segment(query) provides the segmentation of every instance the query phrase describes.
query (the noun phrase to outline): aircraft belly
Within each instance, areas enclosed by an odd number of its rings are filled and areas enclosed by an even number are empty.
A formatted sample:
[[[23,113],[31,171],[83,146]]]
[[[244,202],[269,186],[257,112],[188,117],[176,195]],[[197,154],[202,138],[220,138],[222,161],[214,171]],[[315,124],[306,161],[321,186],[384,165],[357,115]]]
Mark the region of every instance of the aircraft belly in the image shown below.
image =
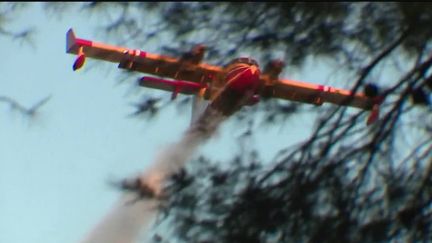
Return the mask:
[[[224,116],[230,116],[241,108],[245,100],[247,95],[243,92],[239,92],[238,90],[228,87],[226,89],[221,92],[209,106],[213,109],[220,111]]]

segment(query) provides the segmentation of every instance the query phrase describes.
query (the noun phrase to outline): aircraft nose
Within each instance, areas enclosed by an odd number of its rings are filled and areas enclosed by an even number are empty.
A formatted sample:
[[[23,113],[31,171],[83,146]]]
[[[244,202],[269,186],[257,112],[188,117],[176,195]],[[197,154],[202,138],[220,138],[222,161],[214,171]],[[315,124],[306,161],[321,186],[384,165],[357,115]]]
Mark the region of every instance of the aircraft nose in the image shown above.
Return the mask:
[[[258,87],[260,71],[258,65],[253,64],[237,63],[239,64],[235,64],[229,68],[226,78],[228,86],[239,92],[245,92],[249,90],[254,90]]]

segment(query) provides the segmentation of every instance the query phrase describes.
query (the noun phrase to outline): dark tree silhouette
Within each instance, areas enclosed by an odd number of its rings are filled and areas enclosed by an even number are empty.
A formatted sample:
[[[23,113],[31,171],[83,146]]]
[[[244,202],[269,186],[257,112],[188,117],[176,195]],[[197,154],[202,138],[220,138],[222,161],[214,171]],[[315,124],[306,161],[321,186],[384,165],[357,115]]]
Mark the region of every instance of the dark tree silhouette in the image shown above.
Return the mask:
[[[191,163],[186,175],[191,177],[187,185],[178,189],[178,178],[173,178],[167,190],[173,192],[164,205],[160,220],[166,220],[175,229],[174,237],[183,242],[411,242],[432,241],[432,118],[429,100],[432,76],[432,3],[296,3],[207,3],[192,2],[158,3],[153,2],[135,3],[105,3],[93,2],[80,5],[89,14],[100,14],[106,33],[122,43],[133,41],[137,44],[156,39],[164,39],[170,46],[160,46],[160,50],[176,56],[198,43],[204,43],[208,48],[205,62],[224,64],[244,51],[252,51],[262,67],[278,53],[284,53],[283,60],[288,67],[302,67],[310,57],[344,69],[353,82],[343,84],[355,92],[364,90],[372,96],[378,92],[386,98],[382,105],[381,118],[376,124],[368,127],[363,124],[368,113],[337,106],[313,108],[309,105],[268,100],[247,111],[243,110],[236,116],[241,123],[256,123],[255,112],[264,112],[268,123],[275,125],[284,123],[295,114],[302,112],[313,112],[318,114],[314,131],[306,141],[281,151],[279,158],[269,165],[261,162],[256,151],[240,155],[231,161],[229,169],[224,169],[210,159],[202,158]],[[115,11],[118,17],[115,21],[103,20],[104,13]],[[165,241],[170,235],[158,234],[154,242]],[[155,113],[154,109],[142,109]]]
[[[0,4],[0,38],[5,38],[3,37],[9,38],[14,41],[21,41],[19,42],[30,44],[32,40],[32,36],[35,32],[34,26],[29,26],[17,31],[10,30],[7,25],[19,15],[22,10],[28,7],[29,3],[14,3],[4,2]]]
[[[17,15],[24,9],[29,6],[29,3],[16,3],[2,2],[0,5],[0,38],[6,38],[10,41],[17,41],[22,44],[32,45],[33,44],[32,38],[35,33],[35,28],[32,26],[28,26],[23,29],[16,31],[9,30],[8,26],[10,22],[17,18]],[[35,116],[38,109],[50,99],[50,96],[45,97],[30,107],[25,107],[12,97],[8,96],[4,94],[0,94],[0,103],[7,105],[12,109],[10,110],[16,111],[22,114],[27,117],[31,118]]]

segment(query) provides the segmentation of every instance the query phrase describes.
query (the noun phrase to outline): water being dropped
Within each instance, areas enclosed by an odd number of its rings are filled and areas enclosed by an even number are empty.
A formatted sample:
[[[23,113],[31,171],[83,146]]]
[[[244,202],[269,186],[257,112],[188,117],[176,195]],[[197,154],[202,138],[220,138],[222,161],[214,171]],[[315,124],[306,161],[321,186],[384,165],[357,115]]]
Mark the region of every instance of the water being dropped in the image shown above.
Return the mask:
[[[208,107],[205,111],[191,126],[183,135],[179,141],[164,148],[158,153],[150,168],[142,173],[139,177],[147,186],[153,190],[156,195],[161,195],[163,190],[165,180],[185,166],[187,162],[199,146],[201,145],[214,135],[218,127],[226,118],[218,111]],[[132,243],[137,241],[141,233],[150,226],[158,212],[158,201],[151,198],[143,198],[137,201],[135,193],[128,193],[123,195],[115,206],[85,238],[81,243]],[[134,201],[133,204],[128,202]]]

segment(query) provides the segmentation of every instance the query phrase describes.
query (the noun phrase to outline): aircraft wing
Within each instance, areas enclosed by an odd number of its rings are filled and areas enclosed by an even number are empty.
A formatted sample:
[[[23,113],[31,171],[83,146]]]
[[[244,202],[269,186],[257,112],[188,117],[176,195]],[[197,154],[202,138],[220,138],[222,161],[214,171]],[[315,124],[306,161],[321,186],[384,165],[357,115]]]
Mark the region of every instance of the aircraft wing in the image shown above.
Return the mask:
[[[341,105],[350,106],[365,109],[371,109],[374,103],[373,99],[366,96],[362,93],[358,93],[354,94],[349,90],[340,89],[328,86],[285,79],[276,80],[272,86],[268,86],[268,94],[270,98],[276,98],[295,101],[312,104],[321,105],[325,102]],[[268,82],[264,80],[268,77],[261,77],[261,82]]]
[[[83,39],[76,37],[72,29],[67,32],[67,39],[66,52],[72,54],[83,55],[87,57],[118,63],[120,68],[136,71],[144,73],[176,79],[202,83],[213,81],[216,76],[222,74],[222,68],[206,64],[195,65],[186,67],[180,63],[178,58],[174,58],[167,56],[155,54],[136,49],[131,49],[123,47],[114,46],[106,44]]]
[[[199,94],[205,87],[209,93],[205,99],[208,99],[224,86],[224,68],[204,63],[197,65],[186,65],[180,62],[178,58],[155,54],[136,49],[115,46],[83,39],[76,37],[72,29],[67,32],[67,38],[66,53],[79,55],[74,64],[74,70],[79,68],[84,64],[86,56],[87,57],[118,63],[119,68],[150,74],[156,76],[174,79],[170,80],[159,79],[155,77],[143,77],[140,81],[141,86],[149,87],[173,92],[173,99],[178,93],[191,94]],[[341,105],[345,105],[365,109],[371,109],[374,104],[374,100],[360,93],[352,95],[350,90],[337,89],[332,87],[284,79],[279,79],[270,86],[268,86],[270,93],[268,93],[268,98],[277,98],[319,105],[325,102]],[[266,75],[261,75],[261,83],[267,84],[271,83]]]

